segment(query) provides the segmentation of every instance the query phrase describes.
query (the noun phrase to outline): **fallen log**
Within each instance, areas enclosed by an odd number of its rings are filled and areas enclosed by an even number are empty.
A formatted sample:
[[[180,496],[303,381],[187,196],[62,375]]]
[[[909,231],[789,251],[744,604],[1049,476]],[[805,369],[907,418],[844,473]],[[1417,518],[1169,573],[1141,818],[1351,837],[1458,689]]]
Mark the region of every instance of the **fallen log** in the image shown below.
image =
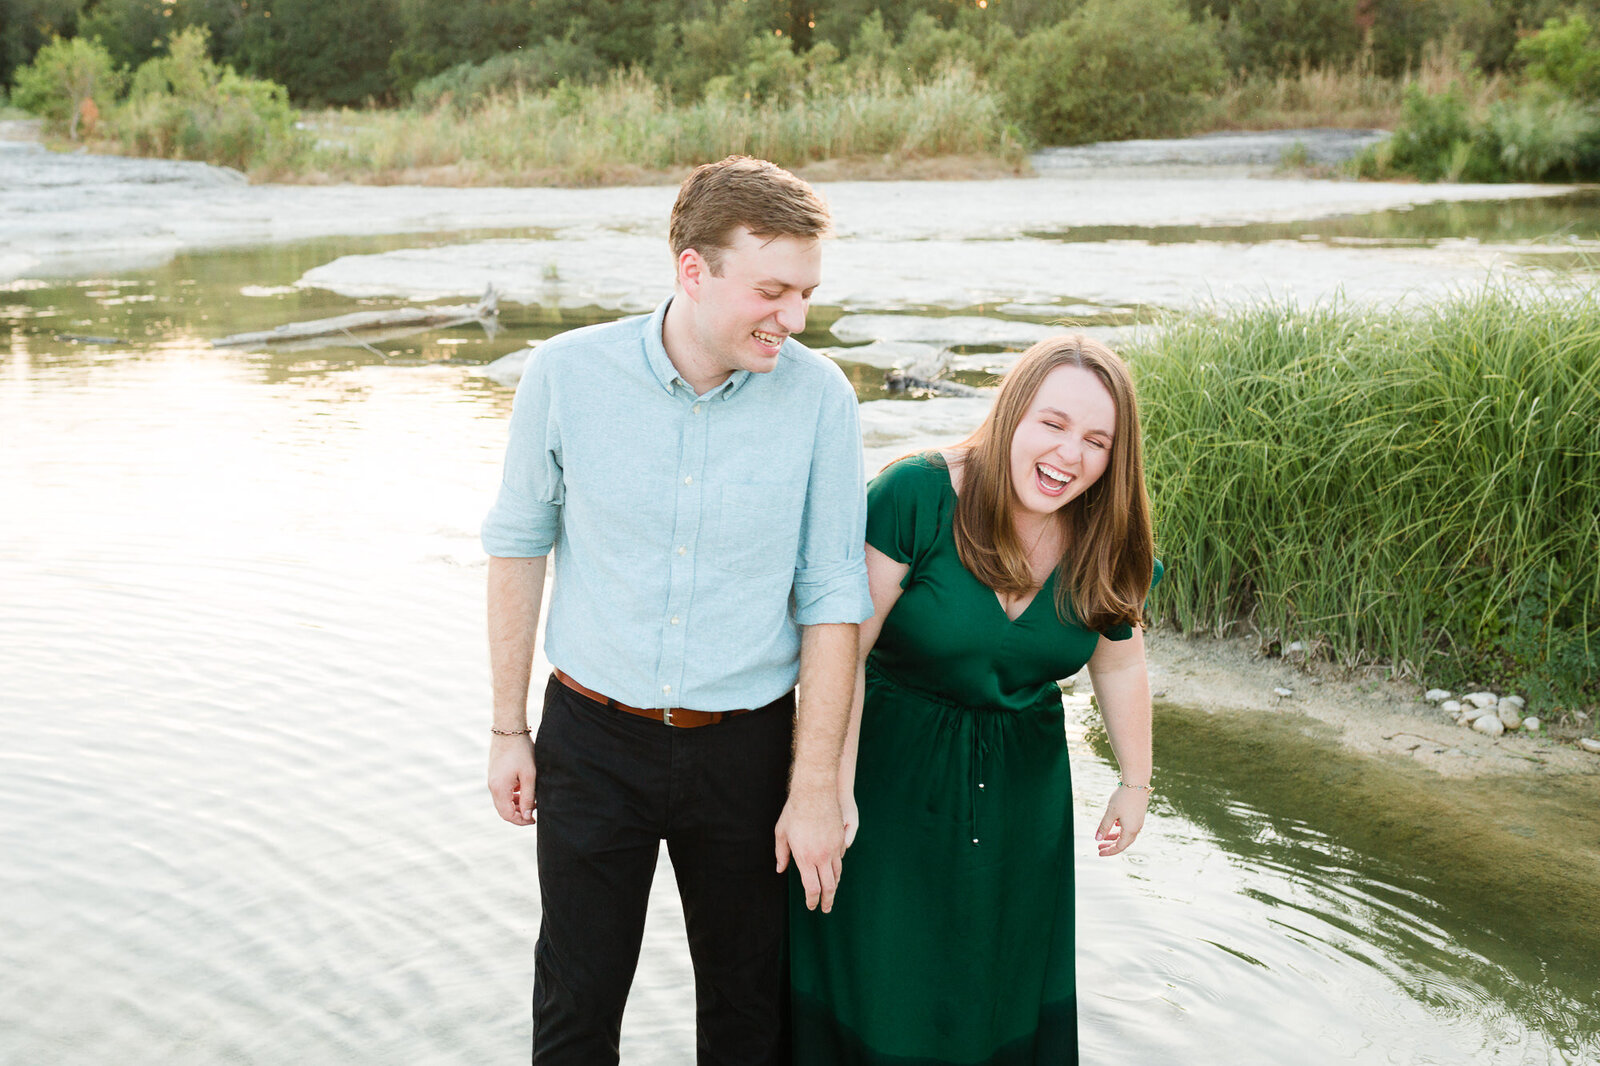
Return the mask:
[[[302,341],[314,338],[341,336],[349,337],[356,332],[389,329],[421,330],[481,321],[488,327],[496,321],[498,296],[491,284],[477,305],[443,305],[420,307],[405,307],[382,311],[367,311],[298,323],[285,324],[272,330],[231,335],[212,341],[213,347],[241,347]]]

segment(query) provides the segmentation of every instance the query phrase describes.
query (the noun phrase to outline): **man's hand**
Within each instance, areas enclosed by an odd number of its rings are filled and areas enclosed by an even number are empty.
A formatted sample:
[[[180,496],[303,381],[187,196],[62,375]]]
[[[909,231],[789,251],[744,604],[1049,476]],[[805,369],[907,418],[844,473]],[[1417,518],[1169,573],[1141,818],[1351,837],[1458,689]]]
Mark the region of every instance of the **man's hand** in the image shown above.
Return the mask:
[[[535,823],[535,783],[536,775],[533,744],[529,735],[497,736],[492,737],[488,769],[488,786],[496,809],[502,819],[514,825],[525,826]]]
[[[845,845],[845,829],[835,788],[801,789],[793,789],[775,828],[777,871],[784,872],[792,855],[806,894],[806,908],[830,913],[842,870],[842,857]]]

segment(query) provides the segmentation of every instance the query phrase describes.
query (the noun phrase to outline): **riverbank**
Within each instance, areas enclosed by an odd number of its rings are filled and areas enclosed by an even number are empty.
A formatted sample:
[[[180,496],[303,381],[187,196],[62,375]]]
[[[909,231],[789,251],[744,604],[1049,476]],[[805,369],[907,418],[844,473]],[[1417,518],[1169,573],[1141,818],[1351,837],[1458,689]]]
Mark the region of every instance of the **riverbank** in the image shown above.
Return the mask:
[[[1151,689],[1158,702],[1250,722],[1270,719],[1273,728],[1299,719],[1305,731],[1327,738],[1360,755],[1415,765],[1443,778],[1600,775],[1600,758],[1543,729],[1538,737],[1519,733],[1492,737],[1456,726],[1450,715],[1424,699],[1425,684],[1388,677],[1386,667],[1350,672],[1324,661],[1300,665],[1263,654],[1259,638],[1251,636],[1224,638],[1185,635],[1161,627],[1146,634]]]

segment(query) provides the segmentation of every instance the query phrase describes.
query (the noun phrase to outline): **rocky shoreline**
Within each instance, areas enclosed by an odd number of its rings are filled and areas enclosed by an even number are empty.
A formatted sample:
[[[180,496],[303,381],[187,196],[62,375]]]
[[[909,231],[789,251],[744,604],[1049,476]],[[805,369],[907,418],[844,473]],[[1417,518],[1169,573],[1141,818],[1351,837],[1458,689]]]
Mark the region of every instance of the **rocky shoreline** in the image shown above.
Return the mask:
[[[1572,739],[1556,735],[1520,697],[1480,691],[1453,698],[1450,693],[1410,681],[1387,678],[1381,669],[1351,672],[1321,661],[1298,661],[1292,644],[1285,655],[1265,655],[1257,638],[1186,637],[1167,629],[1146,634],[1151,690],[1157,702],[1211,714],[1302,716],[1308,729],[1333,737],[1353,752],[1408,761],[1446,777],[1543,774],[1600,775],[1600,742],[1591,737]],[[1515,729],[1505,719],[1517,717]]]

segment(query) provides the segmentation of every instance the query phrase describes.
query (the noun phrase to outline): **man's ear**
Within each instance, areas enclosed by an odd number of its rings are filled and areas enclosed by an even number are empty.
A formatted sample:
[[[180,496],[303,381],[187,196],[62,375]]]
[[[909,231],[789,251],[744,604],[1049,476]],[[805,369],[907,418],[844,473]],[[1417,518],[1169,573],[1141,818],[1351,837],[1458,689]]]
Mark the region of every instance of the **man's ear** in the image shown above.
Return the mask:
[[[694,248],[687,248],[677,258],[677,281],[679,286],[690,299],[697,302],[701,286],[705,277],[711,272],[702,256]]]

